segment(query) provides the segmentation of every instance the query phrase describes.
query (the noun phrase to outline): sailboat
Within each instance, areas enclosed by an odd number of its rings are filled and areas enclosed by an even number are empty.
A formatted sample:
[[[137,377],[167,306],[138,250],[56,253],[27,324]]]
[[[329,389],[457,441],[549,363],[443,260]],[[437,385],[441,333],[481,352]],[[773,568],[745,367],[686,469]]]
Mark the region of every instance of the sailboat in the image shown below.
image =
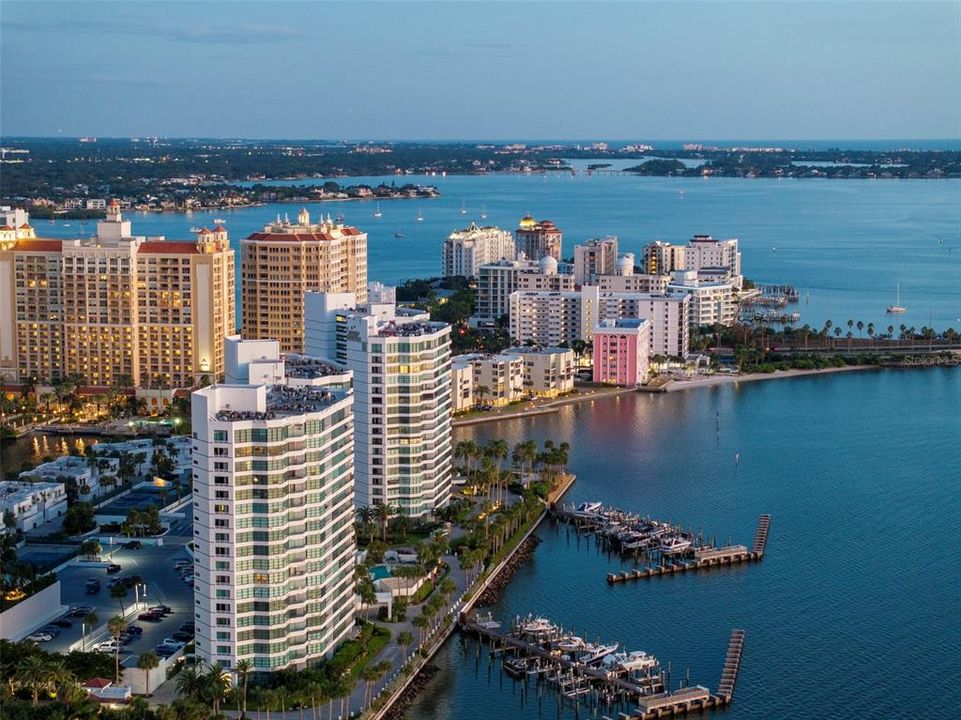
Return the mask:
[[[460,214],[465,215],[467,214],[467,210],[465,205],[465,201],[462,200],[462,205],[460,209]]]
[[[486,206],[482,204],[482,210],[481,208],[480,218],[482,219],[487,219]]]
[[[394,237],[397,238],[403,238],[405,237],[405,233],[401,230],[397,230],[396,232],[395,230]]]
[[[375,218],[379,218],[382,217],[382,213],[380,208],[379,201],[376,205],[376,209],[374,213],[371,215]]]
[[[901,314],[906,313],[906,307],[901,306],[900,301],[900,285],[898,282],[897,289],[897,295],[896,304],[891,306],[887,306],[886,312],[889,314]]]
[[[424,218],[423,214],[421,210],[418,210],[418,214],[416,220],[418,222],[423,222]]]

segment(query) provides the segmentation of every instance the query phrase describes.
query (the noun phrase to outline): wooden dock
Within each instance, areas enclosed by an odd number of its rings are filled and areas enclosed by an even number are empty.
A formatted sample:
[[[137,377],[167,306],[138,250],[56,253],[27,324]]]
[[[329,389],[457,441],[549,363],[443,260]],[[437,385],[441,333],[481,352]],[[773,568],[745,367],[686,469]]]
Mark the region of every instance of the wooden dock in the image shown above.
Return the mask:
[[[726,704],[731,702],[738,672],[744,643],[744,629],[733,629],[730,639],[721,679],[718,686],[717,696]]]
[[[743,649],[745,632],[741,629],[732,630],[717,692],[713,695],[708,688],[698,685],[679,688],[672,693],[666,689],[660,676],[654,676],[642,684],[616,677],[602,669],[567,660],[556,652],[473,620],[466,612],[460,616],[460,628],[464,631],[490,643],[492,654],[512,652],[528,658],[537,658],[538,668],[534,674],[539,678],[552,669],[566,676],[566,685],[577,686],[581,679],[587,684],[582,692],[589,693],[590,686],[605,688],[608,698],[617,697],[636,702],[638,707],[635,711],[618,713],[618,720],[652,720],[727,706],[731,703]]]
[[[666,562],[660,565],[607,574],[607,582],[612,585],[630,581],[666,576],[675,574],[757,561],[763,559],[770,526],[771,515],[765,514],[760,516],[754,538],[752,550],[743,545],[736,545],[719,548],[707,548],[695,550],[693,560],[679,560]]]

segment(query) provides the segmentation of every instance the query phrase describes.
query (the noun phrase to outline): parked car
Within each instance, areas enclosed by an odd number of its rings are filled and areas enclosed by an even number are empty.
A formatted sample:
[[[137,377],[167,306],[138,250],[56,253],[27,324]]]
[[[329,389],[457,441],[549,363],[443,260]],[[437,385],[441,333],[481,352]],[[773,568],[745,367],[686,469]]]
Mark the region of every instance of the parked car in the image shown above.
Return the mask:
[[[112,653],[123,647],[122,643],[117,643],[116,641],[111,639],[97,644],[94,649],[99,652]]]
[[[193,639],[194,635],[193,632],[178,630],[172,634],[173,639],[180,641],[187,642]]]
[[[59,627],[64,629],[72,627],[72,621],[71,621],[65,617],[63,617],[54,621],[53,624]]]
[[[185,642],[168,637],[163,639],[160,644],[162,646],[173,647],[176,651],[185,646]]]
[[[48,634],[55,638],[58,637],[61,631],[59,627],[52,624],[50,624],[40,628],[39,632]]]
[[[138,619],[144,621],[157,622],[161,621],[164,617],[162,613],[148,610],[138,615]]]
[[[168,658],[177,653],[178,649],[167,646],[161,645],[155,646],[155,651],[158,656],[162,658]]]
[[[141,541],[137,540],[132,540],[122,544],[120,548],[127,549],[141,549],[142,545]]]
[[[120,572],[122,569],[121,565],[114,563],[112,563],[107,566],[106,571],[107,574],[112,574]]]
[[[100,591],[101,587],[101,583],[99,579],[93,578],[87,581],[85,585],[85,592],[89,595],[96,594]],[[89,610],[92,611],[92,608]]]
[[[143,628],[139,626],[135,625],[129,625],[126,630],[127,633],[135,637],[140,637],[143,633]]]
[[[180,631],[184,631],[192,633],[196,632],[195,631],[195,621],[189,621],[183,623],[179,628]]]
[[[50,634],[41,632],[37,632],[27,636],[26,640],[33,642],[47,642],[53,639],[53,638]]]
[[[151,611],[156,611],[164,615],[169,615],[174,611],[168,606],[161,604],[162,605],[153,606],[147,609]]]
[[[192,561],[186,560],[178,560],[175,564],[176,569],[188,568],[192,568],[194,564]]]
[[[188,584],[192,584],[194,580],[194,575],[190,574],[183,577],[183,581]]]
[[[68,614],[68,617],[81,618],[95,610],[93,606],[76,606],[71,608]]]

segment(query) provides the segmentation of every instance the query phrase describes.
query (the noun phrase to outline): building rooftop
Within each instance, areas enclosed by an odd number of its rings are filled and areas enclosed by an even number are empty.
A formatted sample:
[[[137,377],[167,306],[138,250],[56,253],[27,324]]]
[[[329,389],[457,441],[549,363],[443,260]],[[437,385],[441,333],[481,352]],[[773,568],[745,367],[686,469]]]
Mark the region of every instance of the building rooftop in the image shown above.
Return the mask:
[[[393,321],[389,321],[378,329],[377,335],[380,337],[408,337],[428,335],[433,334],[447,327],[446,323],[434,322],[421,322],[397,323]]]
[[[503,353],[532,354],[545,354],[543,355],[573,352],[570,348],[566,348],[554,346],[544,346],[535,345],[531,346],[518,346],[506,349]]]
[[[343,393],[338,393],[309,386],[293,387],[282,385],[273,385],[267,389],[266,411],[220,409],[215,416],[217,420],[234,422],[239,421],[267,421],[287,416],[318,412],[328,407],[344,397]]]
[[[294,354],[287,354],[284,359],[285,377],[301,379],[308,379],[347,374],[348,370],[343,367],[318,358]]]
[[[9,503],[13,504],[27,500],[38,493],[54,490],[63,489],[63,483],[47,482],[0,481],[0,503],[5,505]]]

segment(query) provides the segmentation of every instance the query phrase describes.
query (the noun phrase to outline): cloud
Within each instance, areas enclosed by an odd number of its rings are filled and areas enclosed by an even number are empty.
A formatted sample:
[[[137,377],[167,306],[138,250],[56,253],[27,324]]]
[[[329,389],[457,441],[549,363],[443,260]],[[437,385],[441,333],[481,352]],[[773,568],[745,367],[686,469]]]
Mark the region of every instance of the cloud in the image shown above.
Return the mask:
[[[239,45],[280,43],[305,37],[303,33],[296,29],[284,26],[240,25],[232,27],[221,25],[216,27],[202,26],[159,26],[146,22],[121,19],[99,20],[62,20],[53,19],[43,22],[31,22],[7,20],[2,22],[3,32],[20,31],[43,33],[119,35],[159,38],[174,42]]]

